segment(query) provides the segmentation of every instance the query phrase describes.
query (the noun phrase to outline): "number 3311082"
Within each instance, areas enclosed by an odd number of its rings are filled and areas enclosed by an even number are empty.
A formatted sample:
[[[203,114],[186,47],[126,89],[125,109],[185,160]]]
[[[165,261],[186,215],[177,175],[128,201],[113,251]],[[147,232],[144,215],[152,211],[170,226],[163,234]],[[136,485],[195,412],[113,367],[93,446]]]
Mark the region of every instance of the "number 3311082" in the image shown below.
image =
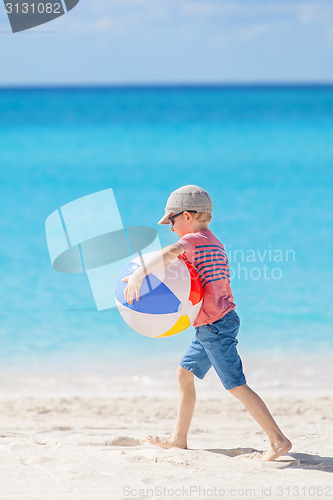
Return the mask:
[[[17,3],[7,2],[5,5],[7,14],[61,14],[61,3],[33,3]]]

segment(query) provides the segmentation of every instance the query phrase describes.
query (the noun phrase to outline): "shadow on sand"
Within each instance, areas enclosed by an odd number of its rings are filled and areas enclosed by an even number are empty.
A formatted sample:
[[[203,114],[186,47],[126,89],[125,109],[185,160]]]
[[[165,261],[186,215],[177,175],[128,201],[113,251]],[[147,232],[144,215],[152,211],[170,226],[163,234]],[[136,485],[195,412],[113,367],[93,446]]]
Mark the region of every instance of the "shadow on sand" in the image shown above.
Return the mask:
[[[333,473],[333,457],[324,457],[317,455],[313,455],[305,453],[297,453],[289,452],[276,459],[271,463],[286,463],[285,467],[301,469],[305,469],[318,470]],[[237,448],[235,449],[205,449],[205,451],[225,455],[233,458],[240,455],[249,456],[255,453],[264,453],[264,451],[251,448]]]

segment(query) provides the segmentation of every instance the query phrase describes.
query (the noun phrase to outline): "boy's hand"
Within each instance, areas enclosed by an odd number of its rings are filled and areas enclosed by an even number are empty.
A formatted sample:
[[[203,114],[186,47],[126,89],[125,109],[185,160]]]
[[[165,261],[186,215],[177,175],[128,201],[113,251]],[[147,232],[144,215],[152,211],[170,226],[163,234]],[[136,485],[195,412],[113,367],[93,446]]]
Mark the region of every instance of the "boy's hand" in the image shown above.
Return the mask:
[[[124,292],[124,298],[129,304],[133,304],[134,296],[139,301],[139,291],[145,276],[161,268],[162,265],[167,266],[169,262],[176,258],[179,255],[184,253],[185,251],[184,247],[179,243],[175,243],[166,247],[159,252],[156,252],[156,255],[147,262],[145,262],[145,272],[141,266],[131,275],[125,277],[120,281],[124,282],[128,282]]]
[[[139,293],[144,277],[141,273],[137,273],[137,271],[136,270],[133,274],[125,277],[120,281],[124,282],[127,282],[127,285],[124,291],[124,297],[126,301],[130,304],[133,304],[134,295],[136,298],[136,300],[139,300]]]

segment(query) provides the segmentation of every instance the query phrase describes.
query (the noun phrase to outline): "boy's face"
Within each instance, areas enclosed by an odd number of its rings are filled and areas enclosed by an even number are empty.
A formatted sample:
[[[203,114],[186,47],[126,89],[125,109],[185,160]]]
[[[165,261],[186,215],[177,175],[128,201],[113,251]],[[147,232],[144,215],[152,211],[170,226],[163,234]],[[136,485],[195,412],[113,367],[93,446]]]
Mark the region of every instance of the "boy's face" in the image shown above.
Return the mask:
[[[194,220],[195,220],[192,213],[188,212],[184,212],[176,217],[173,221],[173,225],[171,225],[171,231],[176,233],[180,238],[186,234],[193,232],[194,232]],[[172,213],[170,217],[177,214],[176,213]]]

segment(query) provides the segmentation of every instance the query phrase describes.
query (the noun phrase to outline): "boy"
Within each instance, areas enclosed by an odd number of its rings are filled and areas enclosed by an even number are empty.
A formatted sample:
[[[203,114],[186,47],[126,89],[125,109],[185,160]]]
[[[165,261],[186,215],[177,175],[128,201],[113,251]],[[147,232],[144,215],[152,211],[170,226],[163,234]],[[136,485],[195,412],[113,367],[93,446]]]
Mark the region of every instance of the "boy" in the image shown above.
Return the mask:
[[[163,448],[179,447],[187,449],[187,436],[194,409],[196,396],[193,376],[203,379],[208,370],[213,366],[223,385],[233,396],[240,400],[267,435],[271,445],[265,454],[254,454],[252,458],[271,461],[291,450],[292,444],[280,430],[262,399],[247,385],[240,358],[236,349],[240,319],[236,312],[230,285],[228,260],[223,245],[208,228],[212,211],[212,202],[208,193],[198,186],[186,185],[172,192],[167,202],[164,215],[158,224],[171,224],[171,230],[181,238],[177,243],[168,246],[161,250],[165,267],[173,259],[184,254],[195,267],[201,280],[203,288],[203,301],[200,311],[193,324],[196,334],[177,369],[177,376],[179,388],[179,402],[177,420],[174,430],[169,437],[148,436],[149,442]],[[148,262],[145,269],[140,268],[122,280],[128,282],[124,294],[125,299],[132,305],[134,298],[139,301],[139,291],[144,277],[160,267],[161,258],[157,257]]]

